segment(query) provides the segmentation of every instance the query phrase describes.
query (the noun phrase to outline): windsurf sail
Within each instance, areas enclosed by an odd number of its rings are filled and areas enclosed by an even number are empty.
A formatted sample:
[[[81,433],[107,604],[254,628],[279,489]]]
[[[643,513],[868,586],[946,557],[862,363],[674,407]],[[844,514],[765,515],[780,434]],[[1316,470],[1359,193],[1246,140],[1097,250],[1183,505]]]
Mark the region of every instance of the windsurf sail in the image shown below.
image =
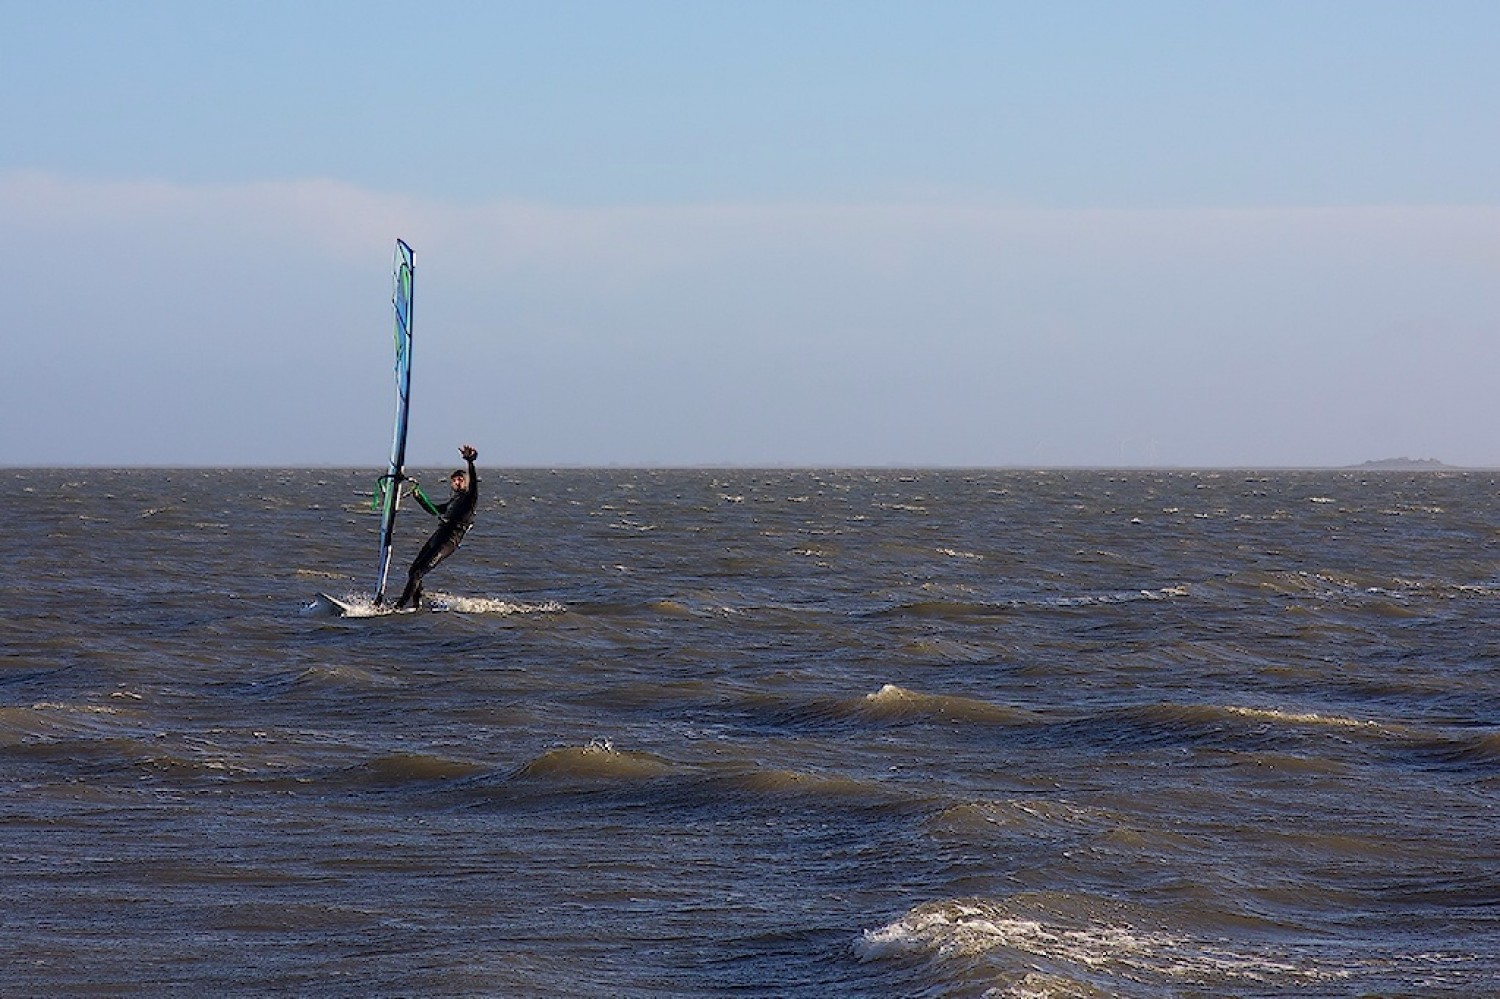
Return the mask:
[[[374,599],[376,606],[383,603],[392,553],[394,527],[402,490],[410,402],[414,265],[414,252],[404,241],[397,239],[395,254],[393,304],[395,315],[394,339],[395,344],[396,408],[391,454],[387,474],[381,478],[381,487],[377,492],[381,513],[378,574]]]

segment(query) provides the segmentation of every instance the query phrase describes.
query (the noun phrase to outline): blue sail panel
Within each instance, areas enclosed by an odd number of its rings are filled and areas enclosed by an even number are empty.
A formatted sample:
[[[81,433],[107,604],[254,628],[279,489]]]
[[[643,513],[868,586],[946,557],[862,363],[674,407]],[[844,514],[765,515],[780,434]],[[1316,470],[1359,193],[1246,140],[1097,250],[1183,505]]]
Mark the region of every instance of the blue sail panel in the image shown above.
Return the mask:
[[[402,490],[409,415],[412,366],[412,331],[414,276],[414,252],[404,241],[397,239],[394,272],[393,306],[395,314],[394,340],[395,344],[396,408],[390,461],[381,492],[381,517],[378,573],[374,600],[377,605],[383,603],[392,554],[394,527]]]

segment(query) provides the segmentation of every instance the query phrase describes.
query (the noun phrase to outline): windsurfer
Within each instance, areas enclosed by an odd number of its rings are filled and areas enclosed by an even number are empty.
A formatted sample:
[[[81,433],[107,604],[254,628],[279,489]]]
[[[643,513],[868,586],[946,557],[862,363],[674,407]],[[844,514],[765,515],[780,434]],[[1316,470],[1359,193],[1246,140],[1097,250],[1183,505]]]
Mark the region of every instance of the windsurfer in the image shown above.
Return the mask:
[[[423,546],[410,567],[406,587],[397,604],[397,610],[420,605],[422,593],[422,578],[457,549],[465,534],[472,525],[476,510],[478,497],[478,478],[475,463],[479,452],[467,444],[458,449],[468,468],[455,470],[450,476],[451,495],[447,501],[432,507],[439,518],[439,526]]]

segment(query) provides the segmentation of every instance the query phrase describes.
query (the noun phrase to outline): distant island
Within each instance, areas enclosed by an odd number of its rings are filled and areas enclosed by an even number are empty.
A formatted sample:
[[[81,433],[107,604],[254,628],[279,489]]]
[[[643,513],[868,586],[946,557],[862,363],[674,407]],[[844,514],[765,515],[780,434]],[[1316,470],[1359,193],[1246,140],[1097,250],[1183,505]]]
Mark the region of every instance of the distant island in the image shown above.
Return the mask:
[[[1402,470],[1434,470],[1446,469],[1454,467],[1435,459],[1415,459],[1403,457],[1367,461],[1359,465],[1350,467],[1363,469]]]

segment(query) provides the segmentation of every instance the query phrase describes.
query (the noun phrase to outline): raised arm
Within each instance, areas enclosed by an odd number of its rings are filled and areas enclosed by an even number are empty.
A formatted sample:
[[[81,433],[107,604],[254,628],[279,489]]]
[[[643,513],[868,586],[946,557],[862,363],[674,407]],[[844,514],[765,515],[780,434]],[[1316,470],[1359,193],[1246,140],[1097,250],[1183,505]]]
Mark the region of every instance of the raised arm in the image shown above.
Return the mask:
[[[466,492],[477,497],[478,485],[478,477],[475,462],[478,457],[478,451],[471,445],[465,444],[459,448],[461,456],[467,464],[467,475]]]

